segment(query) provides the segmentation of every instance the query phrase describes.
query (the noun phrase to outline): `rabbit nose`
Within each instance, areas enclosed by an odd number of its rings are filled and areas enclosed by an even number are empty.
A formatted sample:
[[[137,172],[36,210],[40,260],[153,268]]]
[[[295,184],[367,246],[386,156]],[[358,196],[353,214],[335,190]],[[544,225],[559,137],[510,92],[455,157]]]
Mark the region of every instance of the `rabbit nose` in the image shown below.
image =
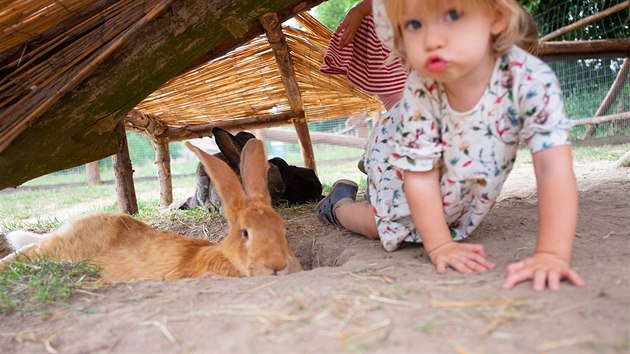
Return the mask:
[[[288,270],[288,268],[286,265],[279,269],[277,268],[272,268],[272,275],[276,276],[277,275],[283,275],[287,274]]]

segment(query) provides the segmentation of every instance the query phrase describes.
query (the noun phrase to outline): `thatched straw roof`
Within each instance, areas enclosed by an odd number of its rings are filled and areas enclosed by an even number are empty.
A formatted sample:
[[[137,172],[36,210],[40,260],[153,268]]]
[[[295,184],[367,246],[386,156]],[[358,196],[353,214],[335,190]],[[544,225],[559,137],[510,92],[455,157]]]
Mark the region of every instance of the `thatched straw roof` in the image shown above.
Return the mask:
[[[227,54],[209,62],[169,81],[140,103],[136,109],[146,114],[152,115],[161,122],[172,128],[262,116],[280,115],[291,111],[290,104],[273,51],[266,36],[261,35]],[[354,88],[346,79],[340,76],[324,74],[319,71],[329,38],[333,33],[306,12],[295,17],[305,29],[283,26],[295,73],[307,121],[315,121],[353,116],[381,109],[382,105],[378,99]]]
[[[4,27],[0,34],[0,74],[0,103],[0,152],[6,147],[46,110],[56,103],[61,96],[68,92],[95,69],[111,52],[125,43],[125,39],[136,32],[142,25],[161,13],[168,5],[169,1],[157,0],[138,1],[134,0],[106,1],[82,0],[47,1],[36,0],[2,0],[0,4],[0,23]]]

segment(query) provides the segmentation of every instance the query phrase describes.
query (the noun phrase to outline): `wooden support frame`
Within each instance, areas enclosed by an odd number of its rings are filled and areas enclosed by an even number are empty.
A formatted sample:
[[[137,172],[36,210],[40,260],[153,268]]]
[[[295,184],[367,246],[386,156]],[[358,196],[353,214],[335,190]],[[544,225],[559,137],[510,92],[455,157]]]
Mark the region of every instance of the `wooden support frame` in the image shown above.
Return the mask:
[[[99,163],[98,161],[95,161],[85,164],[86,168],[87,182],[89,186],[100,185],[102,182],[100,176]]]
[[[624,84],[627,75],[630,70],[630,57],[626,57],[620,69],[616,78],[611,87],[595,114],[595,116],[602,116],[609,108],[616,98]],[[592,123],[589,127],[584,133],[580,140],[584,140],[593,135],[597,127],[597,123]]]
[[[285,88],[292,113],[304,117],[304,106],[297,81],[291,57],[284,33],[282,31],[281,22],[276,13],[269,13],[264,15],[260,18],[260,22],[265,30],[267,37],[274,54],[280,73],[283,84]],[[307,125],[304,119],[302,119],[294,122],[300,145],[302,156],[306,167],[311,169],[317,173],[313,148]]]
[[[138,213],[138,207],[133,178],[133,170],[131,160],[129,154],[128,145],[124,126],[121,121],[116,127],[115,130],[118,136],[118,151],[113,157],[113,165],[115,181],[115,186],[119,208],[121,212],[133,215]]]
[[[622,57],[630,56],[630,40],[624,39],[610,39],[608,40],[570,41],[550,42],[540,42],[535,53],[539,57],[543,59],[564,58],[570,56],[582,59],[591,58],[599,58],[603,55]]]
[[[312,170],[317,174],[317,170],[316,163],[314,155],[312,142],[308,127],[308,126],[305,120],[297,120],[293,122],[296,130],[300,148],[304,161],[306,167]]]
[[[152,143],[155,151],[155,164],[157,165],[160,196],[160,207],[167,208],[173,201],[173,194],[171,168],[170,151],[168,141],[164,139],[152,139]]]
[[[155,116],[133,109],[126,115],[125,119],[134,129],[139,130],[150,136],[160,136],[168,129],[168,125]]]
[[[238,130],[262,128],[290,123],[292,119],[300,117],[290,112],[280,114],[250,117],[241,119],[228,120],[218,121],[210,123],[183,127],[168,128],[161,134],[154,136],[158,138],[166,139],[170,141],[177,141],[212,136],[212,128],[219,127],[228,130]],[[132,124],[133,129],[138,129],[138,127]]]
[[[589,118],[585,118],[572,120],[573,125],[595,125],[603,123],[630,119],[630,112],[624,112],[622,113],[609,115],[597,116]]]
[[[540,42],[544,42],[574,30],[583,26],[587,24],[628,8],[630,5],[630,1],[626,1],[593,15],[589,16],[567,26],[563,27],[544,36],[540,38]]]

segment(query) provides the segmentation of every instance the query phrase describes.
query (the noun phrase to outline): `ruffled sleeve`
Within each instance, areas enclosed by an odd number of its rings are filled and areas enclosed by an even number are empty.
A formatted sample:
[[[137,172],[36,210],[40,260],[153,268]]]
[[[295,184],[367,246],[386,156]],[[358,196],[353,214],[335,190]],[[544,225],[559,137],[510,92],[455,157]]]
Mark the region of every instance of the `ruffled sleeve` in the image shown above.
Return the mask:
[[[562,92],[557,78],[549,66],[532,55],[522,62],[513,62],[512,65],[522,65],[524,69],[521,76],[518,98],[523,126],[521,137],[528,146],[532,153],[551,147],[569,144],[569,133],[573,123],[565,116]]]
[[[441,125],[439,111],[440,103],[437,84],[431,80],[422,80],[413,70],[409,75],[397,116],[398,122],[393,141],[393,152],[390,158],[390,163],[395,167],[401,170],[420,171],[429,171],[438,165],[443,149],[440,129]]]

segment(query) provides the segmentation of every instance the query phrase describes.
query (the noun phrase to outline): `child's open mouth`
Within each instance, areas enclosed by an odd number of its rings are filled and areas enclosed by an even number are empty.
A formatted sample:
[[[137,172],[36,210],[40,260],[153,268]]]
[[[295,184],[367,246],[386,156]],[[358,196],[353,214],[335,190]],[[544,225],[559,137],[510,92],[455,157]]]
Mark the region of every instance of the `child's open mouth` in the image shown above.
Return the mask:
[[[427,59],[426,66],[429,71],[433,72],[437,72],[443,70],[448,63],[447,62],[447,61],[439,57],[435,56],[434,57],[430,57]]]

